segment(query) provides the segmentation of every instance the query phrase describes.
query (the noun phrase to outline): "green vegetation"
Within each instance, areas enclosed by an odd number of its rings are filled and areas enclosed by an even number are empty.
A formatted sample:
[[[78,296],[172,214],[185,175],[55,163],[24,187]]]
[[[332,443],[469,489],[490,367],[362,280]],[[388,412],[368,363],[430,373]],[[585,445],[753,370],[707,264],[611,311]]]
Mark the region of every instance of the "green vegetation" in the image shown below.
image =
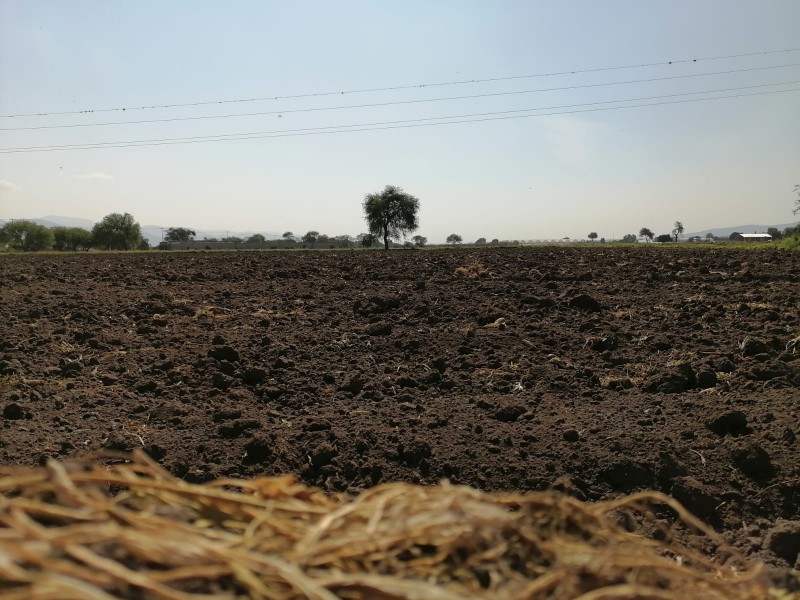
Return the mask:
[[[52,227],[53,239],[53,249],[59,251],[76,251],[80,250],[84,251],[88,250],[93,246],[92,233],[88,230],[77,227]]]
[[[28,221],[11,221],[0,228],[0,243],[8,245],[12,250],[29,251],[37,251],[49,249],[53,246],[53,232],[47,227]]]
[[[794,191],[797,196],[795,200],[795,207],[792,214],[796,214],[800,213],[800,185],[795,185],[794,190]]]
[[[384,242],[384,247],[387,251],[390,246],[390,239],[398,240],[402,236],[415,231],[419,225],[418,219],[419,201],[416,197],[406,193],[399,187],[387,185],[383,191],[378,193],[367,194],[363,202],[363,208],[369,231],[372,235],[382,237]]]
[[[587,237],[592,241],[596,240],[598,236],[599,235],[595,232],[590,232]]]
[[[109,250],[121,250],[146,249],[150,246],[143,247],[143,239],[140,226],[129,213],[112,213],[104,217],[102,221],[94,225],[92,231],[93,247]]]
[[[165,240],[169,242],[184,242],[193,240],[197,233],[194,230],[182,227],[175,228],[170,228],[166,230]]]
[[[446,239],[446,243],[453,245],[461,244],[463,240],[462,236],[454,233],[449,235]]]
[[[675,239],[675,243],[677,243],[680,236],[682,236],[684,230],[684,226],[681,221],[676,221],[673,229],[672,233]]]
[[[376,245],[378,241],[376,237],[369,233],[360,233],[356,238],[356,242],[364,248],[370,248]]]
[[[640,228],[639,237],[644,239],[648,242],[652,242],[655,236],[652,230],[646,227]]]

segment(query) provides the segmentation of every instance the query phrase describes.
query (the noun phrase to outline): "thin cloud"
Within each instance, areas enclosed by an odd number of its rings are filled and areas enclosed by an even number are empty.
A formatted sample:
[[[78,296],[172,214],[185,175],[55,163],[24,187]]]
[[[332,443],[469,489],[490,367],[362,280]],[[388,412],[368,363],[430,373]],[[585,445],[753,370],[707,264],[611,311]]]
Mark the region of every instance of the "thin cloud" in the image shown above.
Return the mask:
[[[76,179],[85,180],[102,180],[113,181],[114,177],[111,175],[99,172],[94,172],[89,174],[79,175],[73,175],[72,177]]]
[[[22,188],[18,185],[14,183],[4,179],[0,179],[0,193],[6,193],[20,191]]]

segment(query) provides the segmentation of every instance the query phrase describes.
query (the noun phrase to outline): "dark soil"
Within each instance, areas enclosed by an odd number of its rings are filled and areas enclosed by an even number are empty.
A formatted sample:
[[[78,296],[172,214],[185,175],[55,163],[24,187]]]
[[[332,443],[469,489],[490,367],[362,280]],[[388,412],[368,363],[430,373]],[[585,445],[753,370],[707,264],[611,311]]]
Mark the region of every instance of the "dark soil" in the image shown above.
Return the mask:
[[[538,490],[554,487],[588,500],[650,488],[671,494],[749,553],[784,567],[798,564],[800,529],[800,254],[761,250],[550,248],[409,251],[273,252],[16,255],[0,256],[0,463],[35,464],[101,450],[127,451],[142,446],[170,471],[190,481],[294,472],[305,482],[330,490],[355,490],[394,480],[433,484],[443,478],[487,490]]]

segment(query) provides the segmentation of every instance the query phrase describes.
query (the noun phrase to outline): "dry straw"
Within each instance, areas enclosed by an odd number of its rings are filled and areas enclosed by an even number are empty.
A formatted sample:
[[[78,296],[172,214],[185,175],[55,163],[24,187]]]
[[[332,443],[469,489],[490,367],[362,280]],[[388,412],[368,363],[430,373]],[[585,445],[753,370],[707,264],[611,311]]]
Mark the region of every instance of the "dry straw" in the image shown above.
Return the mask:
[[[0,467],[0,596],[3,600],[145,598],[182,600],[208,598],[456,600],[465,598],[618,600],[627,599],[758,599],[769,596],[761,566],[746,563],[733,549],[673,500],[656,493],[637,494],[618,500],[589,504],[557,493],[487,493],[444,483],[436,488],[389,483],[354,496],[331,496],[297,483],[292,476],[189,484],[170,475],[139,451],[130,460],[78,465],[53,462],[42,468]]]

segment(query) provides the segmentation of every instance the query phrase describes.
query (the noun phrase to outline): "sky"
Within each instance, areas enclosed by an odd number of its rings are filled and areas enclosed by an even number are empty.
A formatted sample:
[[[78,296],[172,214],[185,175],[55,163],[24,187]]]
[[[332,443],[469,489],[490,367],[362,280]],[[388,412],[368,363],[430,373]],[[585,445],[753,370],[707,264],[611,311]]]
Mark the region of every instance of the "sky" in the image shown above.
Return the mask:
[[[435,243],[456,232],[466,240],[584,238],[592,231],[612,240],[647,226],[657,234],[668,232],[679,219],[687,232],[726,226],[793,222],[794,186],[800,182],[800,4],[797,0],[509,1],[214,1],[0,0],[0,219],[57,215],[98,220],[110,212],[130,212],[141,224],[238,231],[319,231],[330,236],[366,232],[361,203],[365,195],[395,184],[420,199],[420,233]],[[249,134],[250,139],[208,141],[208,137]],[[140,146],[130,141],[181,140]]]

